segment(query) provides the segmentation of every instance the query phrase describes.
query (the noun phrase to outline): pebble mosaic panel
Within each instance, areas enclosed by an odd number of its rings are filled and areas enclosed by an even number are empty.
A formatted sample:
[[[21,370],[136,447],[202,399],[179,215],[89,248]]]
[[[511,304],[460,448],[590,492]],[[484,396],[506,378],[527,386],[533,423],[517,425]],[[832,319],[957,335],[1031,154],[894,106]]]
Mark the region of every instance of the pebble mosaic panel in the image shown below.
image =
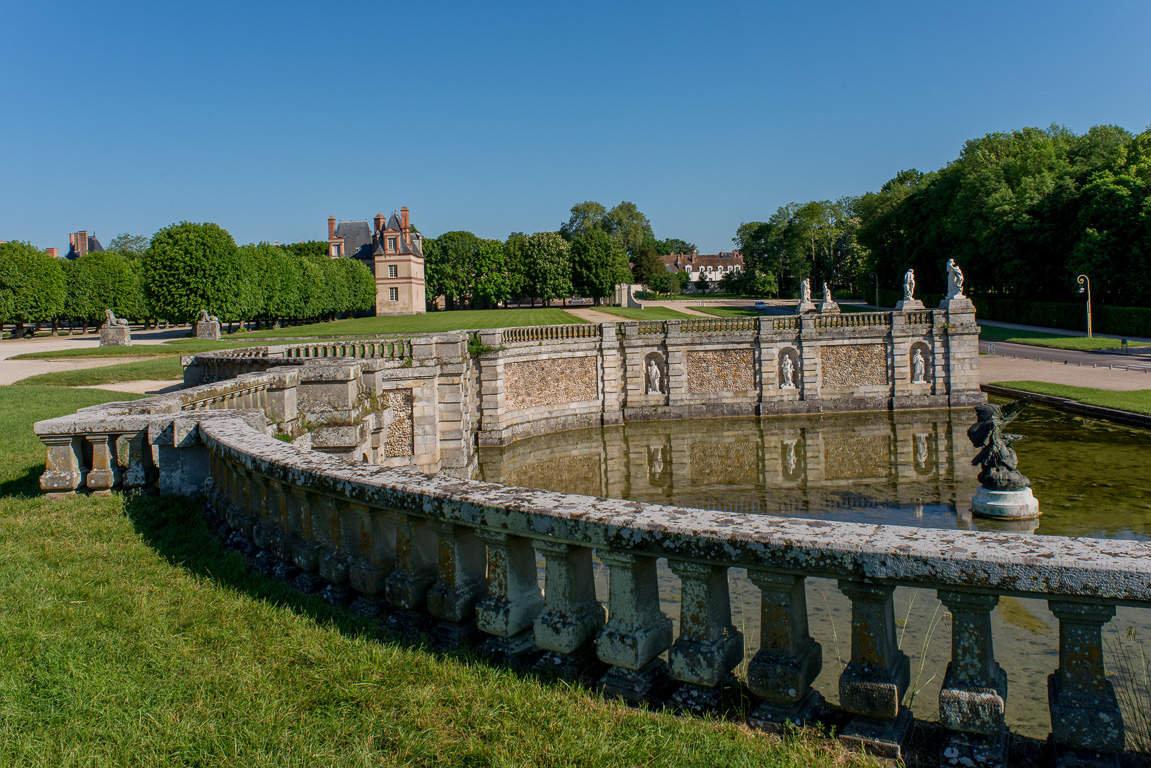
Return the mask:
[[[842,387],[875,386],[887,385],[887,349],[885,345],[873,344],[850,345],[826,346],[821,348],[822,389]]]
[[[598,399],[597,378],[597,358],[589,356],[579,357],[510,362],[505,365],[503,387],[505,402],[505,413],[533,407]]]
[[[755,389],[754,358],[752,350],[715,350],[691,352],[687,353],[687,391],[693,393],[749,391]]]
[[[411,388],[386,391],[387,403],[391,410],[392,420],[388,428],[384,454],[387,457],[410,456],[414,454],[413,433],[413,394]]]

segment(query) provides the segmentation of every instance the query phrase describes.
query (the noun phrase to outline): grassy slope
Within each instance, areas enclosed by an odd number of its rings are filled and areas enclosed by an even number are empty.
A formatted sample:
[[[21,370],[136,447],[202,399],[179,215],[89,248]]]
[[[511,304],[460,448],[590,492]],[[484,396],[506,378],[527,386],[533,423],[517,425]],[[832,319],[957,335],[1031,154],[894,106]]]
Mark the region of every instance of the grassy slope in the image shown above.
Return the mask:
[[[375,335],[409,333],[429,333],[459,330],[540,325],[581,323],[586,322],[560,308],[525,309],[503,310],[461,310],[434,312],[418,315],[395,317],[368,317],[233,335],[229,340],[300,337]]]
[[[671,309],[663,307],[648,307],[641,309],[611,306],[613,307],[594,307],[595,310],[628,319],[645,320],[690,319],[690,315]]]
[[[994,382],[999,385],[1036,393],[1066,398],[1093,405],[1146,414],[1151,414],[1151,390],[1115,391],[1024,380]]]
[[[839,765],[837,747],[807,738],[780,743],[733,725],[633,710],[563,684],[541,684],[460,655],[439,656],[378,631],[370,622],[332,609],[251,572],[239,557],[223,550],[211,536],[195,502],[168,497],[43,499],[36,488],[45,453],[31,431],[32,421],[123,396],[102,392],[0,386],[0,391],[0,567],[0,765],[392,766],[482,765],[597,766],[662,765],[803,766]]]
[[[14,355],[8,359],[25,360],[85,358],[128,357],[155,357],[178,354],[191,354],[220,349],[239,348],[252,345],[252,342],[224,340],[217,342],[192,339],[178,339],[155,345],[143,345],[137,344],[130,347],[102,347],[94,346],[64,350],[37,352]]]
[[[145,360],[102,367],[53,372],[37,375],[21,380],[20,385],[77,387],[145,380],[171,380],[182,379],[183,371],[179,355]]]
[[[1068,336],[1045,332],[1004,328],[995,326],[980,325],[980,339],[986,341],[1005,341],[1054,348],[1079,350],[1110,349],[1122,347],[1119,339],[1096,337],[1090,338],[1084,337]]]

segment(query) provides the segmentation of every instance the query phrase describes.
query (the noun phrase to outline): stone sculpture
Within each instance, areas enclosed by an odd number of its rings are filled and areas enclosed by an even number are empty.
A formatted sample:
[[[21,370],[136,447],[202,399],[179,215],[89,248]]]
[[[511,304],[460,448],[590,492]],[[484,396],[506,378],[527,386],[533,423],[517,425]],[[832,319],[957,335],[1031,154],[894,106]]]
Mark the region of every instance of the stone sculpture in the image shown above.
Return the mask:
[[[661,373],[660,368],[655,359],[649,359],[647,369],[648,386],[647,391],[648,394],[662,394],[661,381]]]
[[[100,346],[132,346],[131,333],[127,320],[116,317],[110,309],[105,309],[106,321],[100,329]]]
[[[127,320],[122,318],[117,318],[110,309],[105,309],[106,317],[106,324],[110,326],[128,326]]]
[[[828,283],[823,282],[823,294],[821,303],[819,306],[819,313],[839,313],[841,308],[833,301]]]
[[[905,274],[903,283],[904,291],[904,302],[911,301],[915,298],[914,297],[915,281],[913,269],[909,269]]]
[[[949,259],[946,266],[948,279],[947,300],[964,298],[963,293],[963,289],[964,277],[960,269],[953,259]]]
[[[217,317],[209,315],[206,309],[202,308],[200,314],[199,318],[194,325],[194,334],[196,338],[208,340],[219,340],[221,337],[221,325]]]
[[[209,322],[218,324],[220,322],[218,317],[209,315],[206,309],[202,308],[201,310],[200,317],[198,322],[205,323]]]
[[[912,358],[913,374],[912,383],[917,384],[922,384],[926,383],[925,378],[925,363],[921,348],[916,348]]]
[[[795,365],[790,355],[784,355],[781,369],[782,373],[780,389],[795,389],[794,379]]]
[[[811,296],[811,288],[809,279],[804,279],[800,285],[800,295],[799,302],[796,309],[796,314],[803,314],[816,311],[817,307],[813,302]]]
[[[978,477],[981,487],[973,498],[973,512],[988,517],[1019,519],[1039,516],[1038,503],[1029,487],[1029,479],[1017,470],[1017,455],[1011,447],[1012,443],[1024,439],[1022,435],[1006,434],[1002,431],[1035,397],[1027,396],[1006,405],[984,404],[975,406],[978,421],[967,430],[968,437],[979,450],[971,465],[981,467]]]

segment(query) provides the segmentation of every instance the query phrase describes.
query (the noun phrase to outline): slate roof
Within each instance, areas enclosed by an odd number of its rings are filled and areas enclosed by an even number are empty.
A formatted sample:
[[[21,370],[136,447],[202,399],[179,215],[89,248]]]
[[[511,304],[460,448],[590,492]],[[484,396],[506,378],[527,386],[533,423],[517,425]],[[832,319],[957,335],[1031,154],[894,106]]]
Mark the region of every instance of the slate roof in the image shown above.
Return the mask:
[[[372,255],[372,226],[366,219],[357,221],[341,221],[337,227],[335,235],[344,239],[344,255],[355,258],[364,259],[370,259]]]

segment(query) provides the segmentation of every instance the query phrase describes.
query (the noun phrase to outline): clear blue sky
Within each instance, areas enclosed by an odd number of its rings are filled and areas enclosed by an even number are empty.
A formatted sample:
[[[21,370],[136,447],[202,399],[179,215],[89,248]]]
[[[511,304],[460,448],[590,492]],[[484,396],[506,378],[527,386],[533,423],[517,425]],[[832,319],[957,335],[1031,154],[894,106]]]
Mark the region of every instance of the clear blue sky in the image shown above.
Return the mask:
[[[1096,124],[1116,124],[1138,133],[1151,124],[1151,2],[1076,2],[581,2],[105,3],[9,2],[0,7],[0,237],[66,249],[68,232],[93,229],[105,244],[120,231],[148,235],[177,220],[214,221],[239,241],[326,239],[326,218],[361,219],[409,206],[414,224],[428,236],[463,228],[485,237],[557,229],[575,202],[632,200],[651,219],[657,237],[680,237],[708,252],[728,249],[739,222],[765,219],[782,204],[865,193],[905,168],[938,169],[957,156],[965,140],[991,132],[1060,123],[1079,133]]]

